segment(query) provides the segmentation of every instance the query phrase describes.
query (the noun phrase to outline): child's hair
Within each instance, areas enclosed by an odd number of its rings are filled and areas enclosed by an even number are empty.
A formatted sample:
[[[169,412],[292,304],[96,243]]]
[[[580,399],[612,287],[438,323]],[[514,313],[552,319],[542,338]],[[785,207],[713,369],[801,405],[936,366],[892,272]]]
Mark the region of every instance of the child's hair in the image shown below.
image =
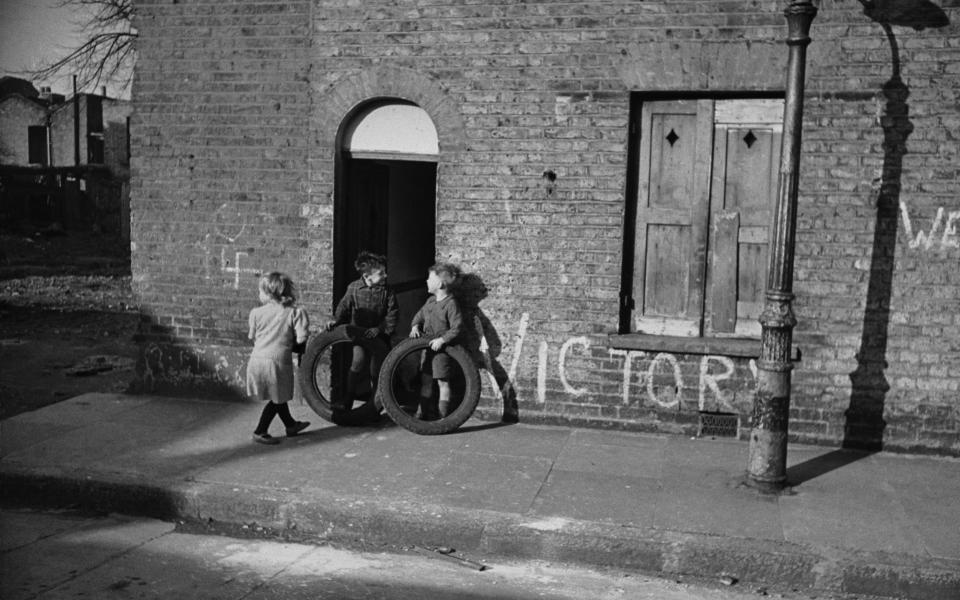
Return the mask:
[[[386,270],[386,257],[382,255],[366,251],[361,251],[356,258],[354,265],[357,271],[362,274],[368,274],[373,271],[379,269]]]
[[[461,276],[461,271],[459,267],[450,263],[439,262],[430,267],[429,271],[437,274],[437,275],[443,283],[445,288],[449,290],[458,283]]]
[[[274,271],[267,274],[261,277],[259,283],[259,289],[276,301],[284,305],[292,305],[296,300],[296,295],[295,286],[291,278],[287,275],[283,273]]]

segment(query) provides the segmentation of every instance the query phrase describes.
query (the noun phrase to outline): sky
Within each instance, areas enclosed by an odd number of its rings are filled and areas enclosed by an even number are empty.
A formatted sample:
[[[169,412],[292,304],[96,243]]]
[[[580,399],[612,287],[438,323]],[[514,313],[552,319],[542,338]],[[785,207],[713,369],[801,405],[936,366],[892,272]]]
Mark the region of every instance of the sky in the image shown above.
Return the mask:
[[[52,61],[68,53],[70,49],[79,45],[82,39],[79,27],[74,23],[83,15],[77,13],[77,7],[62,8],[58,6],[62,0],[0,0],[0,75],[11,75],[30,79],[21,72],[37,66],[45,61]],[[54,80],[33,83],[38,89],[44,85],[49,85],[53,92],[72,96],[72,77],[68,74]],[[115,96],[116,92],[108,85],[108,95]],[[99,90],[80,90],[90,92]]]

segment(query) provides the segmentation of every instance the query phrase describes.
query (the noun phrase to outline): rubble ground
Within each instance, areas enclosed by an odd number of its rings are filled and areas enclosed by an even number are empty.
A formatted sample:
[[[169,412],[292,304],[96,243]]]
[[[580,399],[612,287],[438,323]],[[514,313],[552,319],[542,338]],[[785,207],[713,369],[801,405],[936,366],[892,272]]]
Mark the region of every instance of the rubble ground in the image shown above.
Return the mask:
[[[129,250],[118,237],[47,228],[0,232],[0,365],[0,418],[5,418],[88,392],[117,392],[126,390],[133,377],[137,348],[133,340],[138,320],[138,309],[131,287]]]

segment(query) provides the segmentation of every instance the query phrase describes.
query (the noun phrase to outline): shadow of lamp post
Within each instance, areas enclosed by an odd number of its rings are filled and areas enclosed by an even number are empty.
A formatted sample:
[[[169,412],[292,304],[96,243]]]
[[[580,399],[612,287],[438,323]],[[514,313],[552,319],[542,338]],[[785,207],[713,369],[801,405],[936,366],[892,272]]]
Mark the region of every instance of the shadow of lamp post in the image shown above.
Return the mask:
[[[747,483],[765,491],[776,491],[786,486],[786,464],[792,361],[791,357],[792,335],[796,320],[792,308],[792,294],[799,168],[806,59],[806,48],[810,42],[809,33],[811,24],[817,13],[817,8],[811,0],[790,0],[785,10],[788,29],[786,43],[789,50],[787,68],[781,159],[776,204],[773,219],[764,309],[759,319],[762,327],[760,356],[757,362],[757,387],[753,405],[747,476]]]
[[[788,58],[780,175],[773,223],[764,310],[761,316],[761,353],[758,361],[757,388],[753,407],[747,477],[747,483],[765,491],[777,491],[787,486],[786,462],[789,417],[792,331],[797,321],[792,310],[792,283],[806,50],[810,42],[809,28],[818,11],[811,0],[790,0],[785,12],[788,25]],[[869,18],[881,25],[891,47],[893,74],[881,92],[886,101],[883,120],[885,155],[878,210],[862,343],[858,356],[858,368],[851,376],[852,390],[843,446],[874,451],[882,447],[884,397],[889,387],[884,375],[887,332],[901,171],[906,139],[912,131],[906,101],[909,91],[900,76],[900,56],[891,25],[910,27],[918,31],[946,26],[950,22],[943,10],[928,0],[858,0]]]
[[[909,27],[917,31],[948,26],[949,19],[943,10],[928,0],[859,0],[865,15],[882,28],[891,52],[891,77],[882,87],[879,97],[883,102],[879,123],[882,128],[884,157],[876,206],[876,217],[861,341],[856,357],[857,369],[850,374],[851,386],[850,403],[845,415],[843,447],[877,452],[882,449],[886,424],[884,414],[887,394],[891,387],[887,378],[887,348],[894,274],[903,159],[907,151],[907,140],[914,128],[909,118],[908,98],[910,90],[901,78],[900,49],[891,26]]]

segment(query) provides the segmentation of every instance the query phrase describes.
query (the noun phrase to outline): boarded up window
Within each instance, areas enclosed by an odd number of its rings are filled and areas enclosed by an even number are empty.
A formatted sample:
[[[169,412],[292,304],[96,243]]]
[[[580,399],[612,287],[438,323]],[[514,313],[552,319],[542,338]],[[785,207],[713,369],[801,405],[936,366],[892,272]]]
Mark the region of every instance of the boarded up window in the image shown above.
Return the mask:
[[[40,165],[48,165],[48,151],[47,128],[44,126],[28,126],[28,160],[29,164]]]
[[[679,100],[644,102],[641,112],[633,295],[635,309],[632,328],[638,332],[661,335],[698,336],[759,336],[758,318],[764,293],[768,244],[767,235],[776,191],[783,105],[781,100]]]
[[[88,164],[103,164],[105,157],[104,134],[90,133],[87,138],[88,160]]]
[[[104,129],[103,118],[103,106],[102,97],[91,95],[86,95],[86,121],[88,133],[103,133]]]

